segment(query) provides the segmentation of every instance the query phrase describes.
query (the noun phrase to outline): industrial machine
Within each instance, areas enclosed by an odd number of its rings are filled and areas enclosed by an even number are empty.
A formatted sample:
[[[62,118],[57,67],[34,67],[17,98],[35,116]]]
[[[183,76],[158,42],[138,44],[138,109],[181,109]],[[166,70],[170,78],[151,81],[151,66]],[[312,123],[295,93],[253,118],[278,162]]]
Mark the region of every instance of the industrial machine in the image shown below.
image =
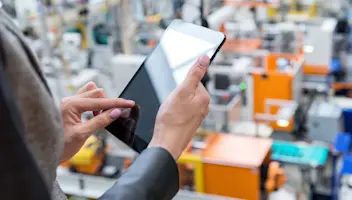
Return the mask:
[[[179,165],[180,179],[181,188],[187,188],[194,191],[202,193],[212,194],[243,199],[255,200],[260,199],[263,191],[271,192],[275,188],[280,188],[285,179],[281,170],[278,170],[278,165],[269,167],[270,164],[272,140],[268,139],[254,138],[217,133],[205,133],[197,135],[186,149],[178,161]],[[267,172],[270,167],[270,173]],[[268,187],[266,188],[266,181]]]
[[[233,0],[226,0],[224,5],[230,5],[239,8],[244,8],[249,10],[256,21],[264,21],[275,18],[276,13],[276,9],[279,5],[280,1],[278,0],[265,1],[267,0],[252,1],[240,0],[241,1]]]
[[[239,90],[232,90],[234,91],[228,90],[219,90],[216,92],[212,90],[211,95],[210,110],[208,115],[202,123],[201,128],[205,130],[221,131],[227,133],[231,132],[231,124],[232,122],[241,120],[241,116],[242,100]]]
[[[293,117],[296,110],[295,102],[299,102],[301,95],[302,73],[304,60],[302,55],[276,53],[268,54],[265,58],[265,66],[261,69],[253,70],[250,76],[247,76],[247,87],[246,91],[247,93],[249,114],[251,119],[261,121],[266,120],[261,117],[257,118],[256,115],[265,113],[269,113],[273,115],[277,115],[279,118],[275,118],[275,122],[269,120],[271,126],[276,130],[284,131],[288,132],[292,130],[294,122]],[[268,103],[272,106],[266,107],[268,99],[270,99],[277,103]],[[281,100],[288,101],[283,103],[277,101],[277,100]],[[282,122],[282,120],[287,121],[284,123],[277,123]],[[285,116],[280,119],[280,115]],[[285,107],[284,111],[280,108]]]
[[[308,135],[310,139],[318,141],[322,141],[327,143],[332,144],[335,139],[337,134],[343,131],[343,121],[342,108],[337,105],[331,102],[327,102],[322,100],[316,99],[312,104],[309,110],[308,115],[307,121]]]
[[[299,26],[292,22],[288,21],[282,21],[284,22],[270,23],[264,23],[262,26],[262,48],[267,49],[273,52],[275,52],[297,54],[301,53],[300,49],[302,45],[303,41],[302,34]]]
[[[317,21],[306,26],[306,34],[304,37],[304,44],[303,49],[305,61],[304,72],[305,75],[321,75],[325,76],[329,74],[331,62],[334,56],[334,34],[337,24],[337,20],[332,18],[326,18],[328,19],[317,20]]]
[[[315,0],[311,1],[303,0],[290,0],[290,8],[287,17],[287,19],[295,21],[306,21],[313,18],[317,16],[318,12],[318,8],[317,1]]]
[[[347,200],[352,198],[352,176],[350,175],[346,175],[342,177],[341,182],[341,186],[338,195],[338,199],[341,200]]]
[[[288,178],[291,179],[291,184],[295,185],[294,187],[299,193],[303,192],[307,195],[306,198],[311,199],[330,199],[330,193],[329,191],[331,182],[329,177],[331,172],[331,163],[329,157],[329,150],[328,145],[323,144],[320,142],[311,142],[309,143],[300,141],[298,142],[290,142],[275,140],[272,146],[272,160],[279,162],[283,168],[287,171],[292,171]],[[296,173],[292,172],[297,169]],[[292,183],[296,181],[296,184]]]
[[[61,166],[68,167],[71,171],[86,174],[96,175],[100,175],[101,171],[104,166],[104,161],[106,153],[106,147],[104,139],[99,138],[96,136],[92,136],[87,139],[87,140],[78,153],[74,156],[68,161],[64,163],[61,164]]]
[[[116,153],[116,143],[113,138],[110,138],[110,135],[105,131],[95,133],[87,139],[85,143],[79,151],[69,160],[60,164],[59,169],[60,172],[70,173],[76,175],[97,176],[102,178],[106,178],[110,181],[119,177],[130,164],[136,155],[134,151],[128,150],[124,150],[120,148],[120,152]]]
[[[209,76],[212,81],[208,84],[208,89],[210,92],[214,89],[221,89],[217,86],[217,82],[222,82],[221,86],[223,87],[225,81],[227,81],[223,79],[228,79],[227,88],[231,86],[232,85],[239,85],[244,81],[244,77],[255,67],[255,62],[253,58],[249,56],[248,57],[244,56],[243,57],[232,59],[232,63],[229,63],[229,65],[221,65],[216,62],[218,60],[214,60],[214,63],[209,67],[208,72]],[[221,57],[221,54],[219,54],[219,57]],[[254,52],[253,55],[254,57]]]
[[[120,95],[122,93],[123,87],[124,89],[127,85],[129,81],[138,69],[143,62],[145,60],[146,56],[140,55],[135,55],[117,54],[111,58],[111,65],[110,67],[112,72],[113,80],[113,81],[118,87],[115,88],[116,95]]]
[[[271,193],[276,191],[283,186],[286,182],[287,181],[285,175],[284,176],[284,171],[281,167],[280,169],[280,163],[278,162],[271,162],[268,169],[268,173],[267,180],[265,184],[266,189],[268,193]]]
[[[351,150],[352,144],[352,138],[349,130],[344,132],[336,134],[335,140],[333,144],[333,164],[331,180],[332,182],[331,187],[333,198],[343,200],[351,198],[352,193],[351,186],[352,162]]]

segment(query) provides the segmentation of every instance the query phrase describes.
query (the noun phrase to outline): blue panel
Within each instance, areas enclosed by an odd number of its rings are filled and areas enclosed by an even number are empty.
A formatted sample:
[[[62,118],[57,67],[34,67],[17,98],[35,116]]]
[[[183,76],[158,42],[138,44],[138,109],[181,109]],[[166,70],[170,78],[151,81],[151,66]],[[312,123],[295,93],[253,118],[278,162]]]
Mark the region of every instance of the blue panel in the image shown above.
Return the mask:
[[[342,175],[345,174],[352,174],[352,154],[346,154],[348,155],[344,155],[342,161],[343,159],[342,163],[343,161],[343,166],[340,174]]]
[[[343,110],[343,117],[344,119],[343,118],[344,124],[344,132],[352,133],[352,108],[346,108],[344,109]]]
[[[274,141],[272,148],[272,160],[279,161],[279,162],[311,166],[315,167],[316,166],[320,166],[325,165],[326,162],[328,157],[328,150],[327,148],[322,146],[306,145],[294,144],[294,143],[279,141]]]
[[[329,71],[332,72],[337,72],[342,70],[342,68],[341,63],[339,59],[332,59],[329,67]]]
[[[334,142],[334,147],[338,152],[345,153],[349,152],[351,149],[352,142],[351,144],[352,139],[352,135],[349,133],[340,133],[339,135],[338,133]]]

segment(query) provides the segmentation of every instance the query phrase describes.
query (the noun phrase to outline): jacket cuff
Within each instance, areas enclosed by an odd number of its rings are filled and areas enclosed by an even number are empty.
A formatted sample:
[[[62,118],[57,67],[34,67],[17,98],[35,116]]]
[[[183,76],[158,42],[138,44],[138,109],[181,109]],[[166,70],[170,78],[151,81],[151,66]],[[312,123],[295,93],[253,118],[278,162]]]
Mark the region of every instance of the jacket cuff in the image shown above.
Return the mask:
[[[159,147],[153,147],[145,150],[132,164],[125,173],[118,180],[115,185],[106,192],[99,200],[170,200],[176,195],[179,189],[179,177],[177,164],[169,152],[163,148]]]
[[[144,150],[138,158],[134,161],[129,170],[138,170],[142,172],[141,177],[145,176],[145,187],[148,187],[147,191],[151,191],[151,195],[152,194],[156,196],[152,199],[168,200],[172,199],[177,193],[179,189],[179,174],[178,167],[176,162],[170,153],[165,149],[161,147],[151,147]]]

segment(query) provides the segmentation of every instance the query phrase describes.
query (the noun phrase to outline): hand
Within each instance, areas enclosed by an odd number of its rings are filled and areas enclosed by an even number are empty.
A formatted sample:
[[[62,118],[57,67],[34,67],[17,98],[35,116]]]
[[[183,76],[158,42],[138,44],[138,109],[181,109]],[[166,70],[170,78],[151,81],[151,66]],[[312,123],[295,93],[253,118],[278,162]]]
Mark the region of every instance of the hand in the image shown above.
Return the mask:
[[[120,108],[130,108],[134,106],[135,102],[117,98],[115,99],[107,99],[103,89],[97,88],[95,84],[91,82],[79,90],[75,96],[64,98],[60,105],[60,109],[64,125],[64,131],[65,149],[61,161],[65,161],[69,159],[77,153],[83,145],[87,139],[89,137],[95,132],[106,127],[115,120],[120,117],[121,113]],[[92,111],[96,113],[101,113],[86,122],[81,121],[82,114],[88,111]]]
[[[177,160],[189,143],[199,127],[202,121],[207,115],[209,111],[210,96],[202,84],[200,83],[207,70],[210,62],[208,56],[202,56],[191,69],[183,83],[179,87],[174,90],[160,108],[157,114],[153,138],[148,147],[162,147],[169,151],[175,160]]]

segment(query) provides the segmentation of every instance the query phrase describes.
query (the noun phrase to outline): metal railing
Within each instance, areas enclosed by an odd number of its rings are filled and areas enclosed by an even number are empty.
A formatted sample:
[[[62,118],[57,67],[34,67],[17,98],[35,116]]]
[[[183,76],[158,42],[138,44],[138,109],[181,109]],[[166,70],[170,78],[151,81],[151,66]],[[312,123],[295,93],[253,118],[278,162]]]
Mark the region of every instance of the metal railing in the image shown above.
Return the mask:
[[[224,197],[213,195],[209,195],[197,193],[192,192],[188,191],[180,191],[174,198],[173,200],[239,200],[234,198],[228,197]]]

